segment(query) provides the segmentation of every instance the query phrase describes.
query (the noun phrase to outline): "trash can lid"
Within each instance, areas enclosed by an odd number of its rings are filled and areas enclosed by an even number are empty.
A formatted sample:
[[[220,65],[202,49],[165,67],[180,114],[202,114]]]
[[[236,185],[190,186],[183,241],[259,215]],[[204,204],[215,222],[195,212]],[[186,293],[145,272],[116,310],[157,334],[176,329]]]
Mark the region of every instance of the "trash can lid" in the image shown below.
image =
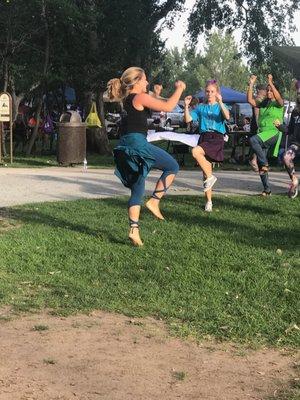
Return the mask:
[[[80,123],[82,122],[82,119],[80,115],[77,111],[68,111],[64,113],[63,113],[60,118],[60,122],[63,123],[71,123],[75,122]]]

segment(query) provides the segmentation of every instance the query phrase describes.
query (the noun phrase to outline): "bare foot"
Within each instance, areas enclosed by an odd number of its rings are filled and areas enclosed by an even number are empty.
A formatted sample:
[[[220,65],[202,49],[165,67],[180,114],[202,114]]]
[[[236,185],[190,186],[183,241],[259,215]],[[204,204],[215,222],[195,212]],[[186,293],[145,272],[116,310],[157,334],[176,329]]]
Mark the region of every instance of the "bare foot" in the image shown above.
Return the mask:
[[[143,243],[140,237],[139,232],[139,227],[137,226],[135,227],[131,227],[129,233],[129,238],[134,246],[143,246]]]
[[[157,199],[151,198],[150,198],[145,205],[148,209],[150,211],[159,219],[162,220],[164,220],[164,218],[160,211],[159,206],[159,202]]]

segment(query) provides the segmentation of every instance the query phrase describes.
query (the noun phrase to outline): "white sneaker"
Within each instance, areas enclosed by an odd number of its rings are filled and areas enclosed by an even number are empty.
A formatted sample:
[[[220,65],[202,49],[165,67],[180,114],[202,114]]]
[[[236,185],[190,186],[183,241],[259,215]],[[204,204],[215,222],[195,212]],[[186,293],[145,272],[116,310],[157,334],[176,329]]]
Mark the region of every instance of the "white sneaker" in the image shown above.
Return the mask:
[[[211,177],[206,179],[203,183],[204,192],[205,192],[212,188],[214,184],[215,184],[217,180],[216,176],[212,175]]]
[[[212,205],[213,205],[211,201],[207,201],[205,205],[205,211],[208,212],[212,212]]]

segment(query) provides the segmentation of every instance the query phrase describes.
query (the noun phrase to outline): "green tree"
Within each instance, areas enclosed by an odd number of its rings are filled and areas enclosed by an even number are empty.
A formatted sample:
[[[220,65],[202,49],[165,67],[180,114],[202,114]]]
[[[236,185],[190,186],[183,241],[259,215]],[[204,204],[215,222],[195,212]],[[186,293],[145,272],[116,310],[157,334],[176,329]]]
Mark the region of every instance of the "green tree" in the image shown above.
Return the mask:
[[[220,84],[231,87],[240,91],[245,91],[249,76],[249,72],[247,67],[243,62],[237,48],[237,46],[232,35],[219,33],[214,33],[209,36],[208,41],[203,54],[196,52],[194,48],[188,48],[186,45],[181,52],[178,48],[174,48],[166,52],[163,64],[160,71],[166,86],[165,95],[170,94],[173,89],[175,80],[180,79],[186,82],[187,86],[186,93],[196,93],[199,89],[204,87],[207,80],[213,78],[217,79]]]
[[[185,0],[27,0],[25,5],[23,0],[0,0],[0,83],[3,89],[8,90],[13,94],[15,111],[21,99],[25,96],[35,97],[38,115],[43,95],[50,91],[57,94],[63,94],[65,85],[69,85],[75,88],[79,101],[88,107],[92,98],[96,98],[103,125],[104,118],[102,97],[107,80],[121,73],[127,67],[134,64],[144,67],[149,74],[160,62],[164,45],[160,38],[160,31],[164,23],[171,25],[172,20],[171,15],[182,8]],[[98,151],[109,151],[105,128],[92,131],[97,141]],[[28,150],[30,152],[34,140],[34,136]]]
[[[239,91],[245,91],[247,86],[249,75],[248,69],[242,61],[234,39],[231,34],[214,33],[209,36],[209,39],[205,48],[205,55],[201,63],[197,69],[197,76],[201,87],[204,87],[207,80],[213,78],[217,80],[221,85],[230,87]]]
[[[89,18],[90,34],[90,39],[87,43],[89,48],[88,59],[88,67],[84,69],[86,75],[79,78],[81,87],[85,86],[90,100],[93,96],[97,101],[98,109],[104,123],[103,112],[103,95],[105,84],[109,79],[120,75],[125,68],[134,65],[143,67],[150,76],[154,67],[160,63],[162,50],[164,45],[160,38],[160,30],[164,21],[168,24],[168,19],[173,12],[178,11],[182,6],[185,0],[168,0],[164,1],[156,0],[90,0],[81,5],[84,9],[89,6],[90,12]],[[101,130],[95,130],[94,136],[96,143],[99,137]],[[103,140],[99,147],[104,148]]]
[[[242,36],[243,50],[250,62],[252,66],[259,66],[263,59],[267,61],[271,66],[272,58],[271,46],[276,45],[287,45],[292,43],[290,33],[295,29],[293,22],[295,11],[300,8],[299,0],[286,0],[283,5],[283,0],[225,0],[221,1],[215,0],[197,0],[189,18],[189,32],[193,40],[196,40],[201,33],[209,33],[214,27],[231,32],[237,29],[242,29]]]
[[[176,47],[164,52],[163,60],[161,64],[157,69],[153,71],[154,76],[159,76],[164,86],[164,90],[163,94],[166,96],[170,95],[174,90],[174,82],[179,79],[184,81],[187,84],[186,93],[193,93],[200,88],[200,82],[198,77],[197,70],[202,61],[202,57],[201,54],[196,52],[195,49],[184,46],[181,51]]]

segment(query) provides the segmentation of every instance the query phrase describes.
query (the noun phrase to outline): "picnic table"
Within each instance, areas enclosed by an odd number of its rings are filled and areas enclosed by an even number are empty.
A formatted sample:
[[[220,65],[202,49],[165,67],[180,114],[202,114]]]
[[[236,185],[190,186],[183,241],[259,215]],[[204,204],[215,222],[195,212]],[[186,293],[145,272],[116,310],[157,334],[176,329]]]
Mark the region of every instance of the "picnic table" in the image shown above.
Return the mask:
[[[232,131],[228,132],[229,138],[231,139],[232,143],[232,149],[230,159],[235,159],[236,152],[237,148],[241,147],[241,160],[244,164],[246,160],[246,147],[249,146],[249,138],[251,135],[251,133],[243,130],[235,130],[237,131]]]
[[[161,141],[166,141],[167,143],[166,151],[170,152],[170,149],[176,157],[180,157],[180,164],[184,165],[184,155],[190,152],[189,148],[194,147],[198,144],[199,134],[192,134],[173,131],[162,130],[160,131],[150,130],[148,134],[148,142]],[[240,146],[241,149],[241,157],[240,161],[245,164],[246,158],[246,147],[249,146],[249,137],[250,133],[242,130],[237,130],[228,132],[228,135],[230,139],[230,146],[232,147],[231,154],[230,158],[235,159],[236,151]]]

